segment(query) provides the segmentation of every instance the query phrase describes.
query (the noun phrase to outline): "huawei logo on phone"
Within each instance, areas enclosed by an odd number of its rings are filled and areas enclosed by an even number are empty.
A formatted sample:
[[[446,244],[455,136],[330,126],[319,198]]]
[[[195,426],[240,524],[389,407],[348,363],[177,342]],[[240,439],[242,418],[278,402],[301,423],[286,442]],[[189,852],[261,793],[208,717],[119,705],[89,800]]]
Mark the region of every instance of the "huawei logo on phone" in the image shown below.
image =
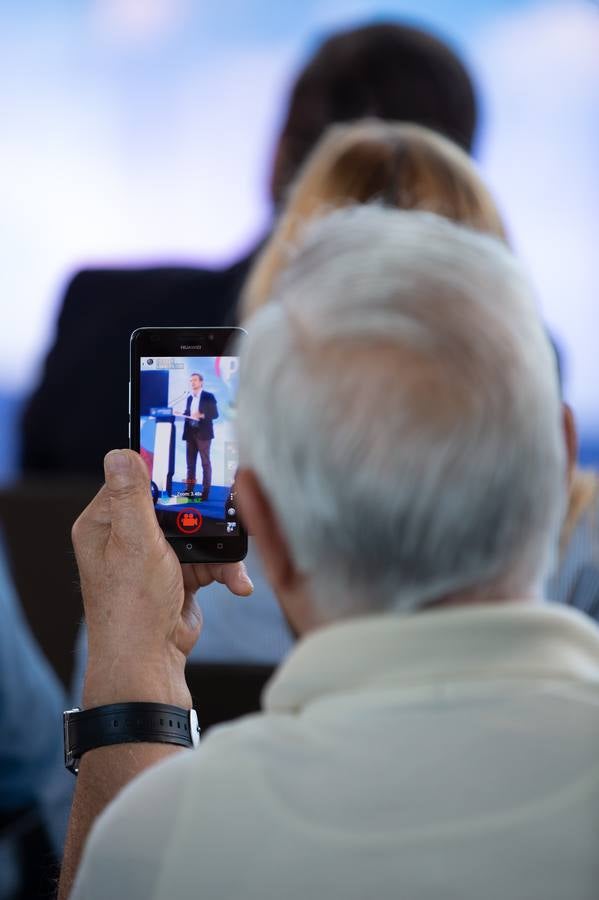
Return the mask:
[[[202,349],[202,345],[182,345],[180,349],[183,350],[198,349]]]

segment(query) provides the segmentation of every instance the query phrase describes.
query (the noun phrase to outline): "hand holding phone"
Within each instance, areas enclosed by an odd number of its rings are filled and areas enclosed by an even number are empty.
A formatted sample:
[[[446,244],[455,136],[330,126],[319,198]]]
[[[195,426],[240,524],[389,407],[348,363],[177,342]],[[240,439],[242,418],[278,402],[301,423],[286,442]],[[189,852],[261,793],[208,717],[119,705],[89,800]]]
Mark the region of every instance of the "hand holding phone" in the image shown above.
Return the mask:
[[[160,527],[182,562],[225,562],[242,560],[247,552],[247,536],[240,522],[235,501],[234,480],[238,462],[238,453],[234,422],[237,382],[239,363],[235,344],[245,332],[237,328],[139,328],[131,337],[131,447],[139,452],[149,471],[155,508]]]
[[[91,653],[86,680],[86,707],[127,699],[147,691],[149,698],[186,707],[191,705],[183,670],[184,662],[200,633],[201,613],[193,598],[197,589],[218,579],[237,595],[246,596],[253,590],[243,564],[180,566],[176,556],[163,545],[148,489],[148,473],[137,455],[125,449],[108,453],[105,462],[106,483],[77,520],[73,529],[73,539],[80,575]],[[168,652],[173,647],[178,653]]]

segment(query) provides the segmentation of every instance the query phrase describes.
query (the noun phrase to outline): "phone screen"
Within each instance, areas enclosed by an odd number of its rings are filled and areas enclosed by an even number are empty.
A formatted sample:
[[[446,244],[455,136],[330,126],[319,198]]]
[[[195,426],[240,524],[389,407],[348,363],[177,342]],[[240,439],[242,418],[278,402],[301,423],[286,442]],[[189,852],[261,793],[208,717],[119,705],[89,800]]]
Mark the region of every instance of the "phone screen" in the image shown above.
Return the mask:
[[[232,342],[242,331],[238,329],[139,329],[132,337],[131,446],[139,452],[148,469],[153,500],[159,524],[183,561],[225,561],[244,558],[246,550],[246,535],[239,521],[235,479],[238,463],[238,447],[235,430],[236,401],[240,361],[232,348]]]

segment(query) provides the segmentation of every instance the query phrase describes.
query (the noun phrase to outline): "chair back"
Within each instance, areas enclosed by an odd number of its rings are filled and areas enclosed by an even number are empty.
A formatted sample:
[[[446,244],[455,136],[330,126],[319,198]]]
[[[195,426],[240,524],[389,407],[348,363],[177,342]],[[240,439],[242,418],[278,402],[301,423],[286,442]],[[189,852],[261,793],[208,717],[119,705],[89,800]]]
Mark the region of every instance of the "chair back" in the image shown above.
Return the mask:
[[[199,723],[203,734],[213,726],[260,710],[260,700],[263,689],[274,672],[274,667],[270,665],[215,663],[188,663],[186,670],[187,681],[198,715]]]
[[[26,617],[37,642],[68,691],[74,664],[75,639],[82,616],[82,605],[76,564],[71,541],[72,524],[97,491],[98,484],[64,479],[28,478],[0,491],[0,526],[13,580]]]

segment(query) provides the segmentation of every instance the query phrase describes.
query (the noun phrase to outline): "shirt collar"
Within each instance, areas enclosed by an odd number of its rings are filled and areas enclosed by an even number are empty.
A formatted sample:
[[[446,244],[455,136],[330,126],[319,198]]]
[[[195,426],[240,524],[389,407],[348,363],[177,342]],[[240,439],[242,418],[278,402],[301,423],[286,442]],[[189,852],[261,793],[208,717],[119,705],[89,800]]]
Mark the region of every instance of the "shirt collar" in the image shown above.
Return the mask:
[[[263,696],[263,706],[268,711],[298,711],[310,702],[325,695],[393,685],[405,688],[443,682],[505,678],[599,680],[599,629],[591,619],[576,611],[543,603],[516,602],[510,603],[432,609],[412,614],[383,614],[355,618],[318,629],[301,640],[267,686]]]

